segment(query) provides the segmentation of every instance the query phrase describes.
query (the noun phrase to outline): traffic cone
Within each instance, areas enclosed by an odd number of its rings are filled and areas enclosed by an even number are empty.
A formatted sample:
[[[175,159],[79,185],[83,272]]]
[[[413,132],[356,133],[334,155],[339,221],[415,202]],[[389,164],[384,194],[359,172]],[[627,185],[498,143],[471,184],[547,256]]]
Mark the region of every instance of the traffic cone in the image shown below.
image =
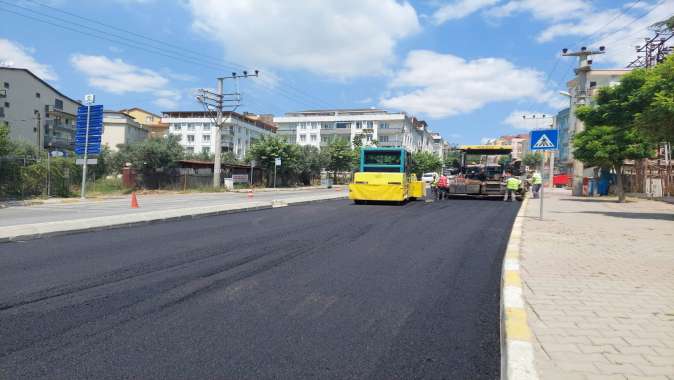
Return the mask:
[[[249,201],[250,200],[253,198],[253,193],[252,189],[249,189],[247,193],[247,197]]]
[[[134,192],[132,192],[131,201],[131,208],[139,208],[138,202],[137,200],[136,193]]]

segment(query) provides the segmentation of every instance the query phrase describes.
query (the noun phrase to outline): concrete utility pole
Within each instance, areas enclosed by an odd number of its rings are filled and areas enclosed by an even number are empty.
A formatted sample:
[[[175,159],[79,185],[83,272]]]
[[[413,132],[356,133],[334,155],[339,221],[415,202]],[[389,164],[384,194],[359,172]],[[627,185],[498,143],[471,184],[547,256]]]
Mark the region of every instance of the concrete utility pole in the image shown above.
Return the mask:
[[[206,89],[198,89],[197,99],[204,107],[207,112],[215,110],[215,114],[214,123],[215,121],[214,148],[214,164],[213,187],[218,189],[221,185],[221,157],[222,143],[221,139],[222,133],[224,107],[232,108],[228,112],[233,112],[241,105],[241,95],[238,89],[238,78],[259,77],[259,70],[255,70],[253,75],[244,70],[242,76],[233,71],[230,77],[221,77],[217,78],[217,92],[215,93]],[[224,79],[234,79],[236,82],[236,92],[224,94]]]
[[[579,51],[573,52],[569,52],[567,48],[562,49],[562,56],[578,56],[578,66],[574,71],[576,75],[576,86],[571,100],[570,115],[570,124],[574,135],[584,130],[584,124],[575,118],[575,111],[579,105],[589,104],[590,96],[588,92],[587,77],[591,69],[592,60],[588,59],[591,55],[605,54],[605,46],[600,46],[598,50],[588,50],[584,45]],[[573,181],[572,194],[576,196],[582,195],[583,173],[584,167],[583,163],[574,157],[573,162]]]

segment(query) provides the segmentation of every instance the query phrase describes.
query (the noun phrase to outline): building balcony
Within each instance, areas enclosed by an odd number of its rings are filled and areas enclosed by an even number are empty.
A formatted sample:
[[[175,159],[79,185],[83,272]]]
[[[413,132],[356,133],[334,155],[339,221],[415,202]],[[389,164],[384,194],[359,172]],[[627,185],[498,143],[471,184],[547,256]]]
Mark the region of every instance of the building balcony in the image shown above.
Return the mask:
[[[51,136],[47,135],[44,139],[44,147],[47,148],[47,147],[65,149],[72,149],[74,145],[74,138],[70,137],[56,136]]]

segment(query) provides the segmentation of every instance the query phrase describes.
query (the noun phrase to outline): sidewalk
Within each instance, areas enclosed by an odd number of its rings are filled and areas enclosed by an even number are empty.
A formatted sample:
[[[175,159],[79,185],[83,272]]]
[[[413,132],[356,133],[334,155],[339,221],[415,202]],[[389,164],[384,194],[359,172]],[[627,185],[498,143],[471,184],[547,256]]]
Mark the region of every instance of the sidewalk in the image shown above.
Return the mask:
[[[674,205],[661,202],[631,199],[627,204],[614,203],[614,198],[573,198],[568,192],[547,192],[544,202],[545,212],[543,221],[538,220],[539,200],[529,199],[522,228],[521,270],[528,321],[534,337],[535,365],[540,379],[674,379]]]

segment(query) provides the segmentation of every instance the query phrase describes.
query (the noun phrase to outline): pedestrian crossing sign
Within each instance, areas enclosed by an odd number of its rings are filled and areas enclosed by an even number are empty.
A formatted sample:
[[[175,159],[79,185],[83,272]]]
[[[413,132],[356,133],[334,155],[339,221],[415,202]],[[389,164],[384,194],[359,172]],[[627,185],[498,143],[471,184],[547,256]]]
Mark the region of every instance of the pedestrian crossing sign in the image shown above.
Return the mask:
[[[544,130],[537,130],[531,131],[530,136],[530,150],[535,151],[554,150],[558,149],[558,130],[554,129],[548,129]]]

